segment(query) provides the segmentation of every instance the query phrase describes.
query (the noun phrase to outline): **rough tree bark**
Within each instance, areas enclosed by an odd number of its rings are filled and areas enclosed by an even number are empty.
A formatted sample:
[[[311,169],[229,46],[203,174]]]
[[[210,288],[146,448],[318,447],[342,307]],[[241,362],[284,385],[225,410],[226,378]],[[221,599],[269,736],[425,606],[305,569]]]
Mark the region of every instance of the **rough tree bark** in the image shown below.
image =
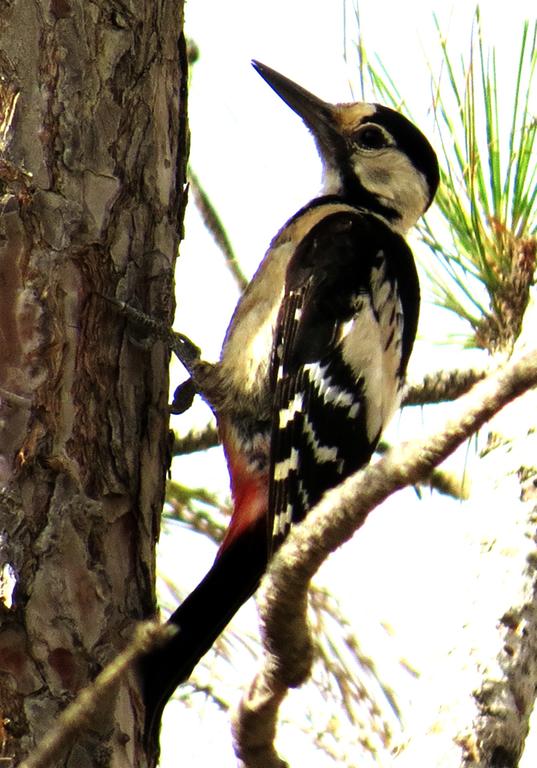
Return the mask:
[[[124,322],[98,294],[114,295],[169,323],[173,315],[173,271],[183,207],[187,140],[185,109],[186,71],[181,2],[166,0],[114,2],[110,0],[0,0],[0,297],[0,524],[2,564],[15,581],[0,607],[0,753],[6,765],[17,764],[48,729],[60,710],[131,637],[134,623],[154,610],[154,543],[158,532],[168,458],[168,352],[161,343],[145,348],[132,342]],[[139,743],[140,709],[135,682],[126,680],[111,700],[104,702],[98,717],[57,762],[58,766],[137,766],[147,764]]]

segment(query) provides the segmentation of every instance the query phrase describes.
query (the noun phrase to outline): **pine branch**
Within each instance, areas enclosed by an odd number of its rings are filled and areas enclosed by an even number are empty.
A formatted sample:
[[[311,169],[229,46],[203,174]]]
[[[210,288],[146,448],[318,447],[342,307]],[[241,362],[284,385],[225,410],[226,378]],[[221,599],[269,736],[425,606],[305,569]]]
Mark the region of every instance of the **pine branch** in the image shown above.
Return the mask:
[[[279,707],[289,688],[300,686],[309,677],[312,661],[312,642],[306,622],[307,597],[310,580],[330,553],[346,542],[365,521],[370,511],[396,491],[429,475],[435,467],[509,402],[537,384],[537,352],[532,352],[499,369],[480,382],[456,403],[456,413],[437,434],[407,443],[390,451],[376,463],[365,468],[328,493],[300,525],[294,527],[274,559],[262,586],[259,602],[263,638],[266,654],[263,668],[259,671],[242,701],[234,721],[235,752],[247,768],[282,768],[286,765],[277,754],[274,745]]]
[[[403,394],[402,407],[432,404],[454,400],[469,391],[473,385],[484,378],[488,372],[484,369],[458,369],[449,371],[442,370],[425,376],[421,382],[409,384]]]
[[[460,477],[453,473],[445,470],[436,468],[432,471],[430,476],[422,478],[416,486],[416,491],[420,496],[421,488],[428,488],[444,495],[450,496],[455,499],[462,500],[469,498],[469,483],[466,477]],[[376,449],[376,453],[380,455],[386,454],[392,447],[389,443],[381,440]]]
[[[204,451],[217,446],[220,442],[216,428],[211,424],[206,426],[203,430],[192,430],[182,437],[175,437],[173,447],[173,456],[187,455],[195,452]]]

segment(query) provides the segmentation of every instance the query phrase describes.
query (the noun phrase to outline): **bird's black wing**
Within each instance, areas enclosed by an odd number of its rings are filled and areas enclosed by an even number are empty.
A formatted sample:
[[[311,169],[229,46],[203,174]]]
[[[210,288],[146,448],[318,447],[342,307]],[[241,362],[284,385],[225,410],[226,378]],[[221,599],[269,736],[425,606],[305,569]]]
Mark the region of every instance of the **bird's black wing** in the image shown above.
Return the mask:
[[[288,266],[284,296],[278,317],[271,367],[271,385],[274,392],[269,501],[269,525],[275,547],[284,538],[291,524],[300,521],[325,492],[369,461],[387,421],[397,403],[416,330],[419,302],[419,288],[412,254],[402,238],[376,217],[365,213],[345,212],[330,213],[318,223],[299,244]]]

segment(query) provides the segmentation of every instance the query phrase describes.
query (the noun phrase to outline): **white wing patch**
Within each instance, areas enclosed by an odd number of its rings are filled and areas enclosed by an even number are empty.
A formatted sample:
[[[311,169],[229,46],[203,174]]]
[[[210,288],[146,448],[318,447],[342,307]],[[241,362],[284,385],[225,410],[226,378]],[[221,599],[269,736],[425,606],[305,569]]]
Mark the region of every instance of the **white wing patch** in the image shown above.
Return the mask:
[[[303,393],[296,393],[294,398],[288,406],[288,407],[279,411],[279,428],[284,429],[294,418],[297,413],[301,413],[303,410]]]
[[[297,471],[299,456],[296,448],[292,448],[289,458],[276,463],[274,466],[274,481],[283,481],[287,479],[291,471]]]
[[[291,526],[293,519],[293,510],[292,505],[288,503],[285,510],[275,515],[273,523],[273,537],[285,536]]]
[[[293,522],[294,512],[292,505],[288,503],[284,511],[275,514],[273,524],[273,536],[276,537],[285,536],[288,532]],[[298,487],[298,491],[301,498],[304,509],[309,509],[310,505],[309,498],[301,480],[299,480]]]
[[[368,404],[367,419],[367,429],[368,437],[371,441],[382,431],[400,403],[401,389],[398,373],[401,362],[403,325],[403,312],[398,293],[394,285],[386,277],[385,263],[382,259],[380,266],[371,270],[371,294],[357,297],[355,316],[343,328],[342,348],[343,358],[356,374],[363,377],[365,399]]]
[[[331,404],[337,407],[358,407],[353,394],[333,384],[331,377],[327,374],[328,366],[323,366],[318,363],[311,363],[304,366],[304,370],[307,374],[310,382],[315,388],[319,396],[321,396],[326,404]],[[354,416],[357,411],[352,414]]]
[[[322,445],[315,434],[314,428],[310,421],[305,417],[303,427],[303,432],[308,442],[312,448],[316,459],[318,463],[335,462],[338,460],[338,450],[336,446],[332,446]],[[342,462],[337,463],[342,464]]]

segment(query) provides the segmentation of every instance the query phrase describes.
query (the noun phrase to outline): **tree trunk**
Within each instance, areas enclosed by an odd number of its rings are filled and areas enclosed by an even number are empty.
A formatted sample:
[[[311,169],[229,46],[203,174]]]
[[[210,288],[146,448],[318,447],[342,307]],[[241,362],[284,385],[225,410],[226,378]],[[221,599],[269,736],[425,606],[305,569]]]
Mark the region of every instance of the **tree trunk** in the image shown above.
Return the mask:
[[[154,612],[154,544],[158,533],[168,461],[168,351],[161,342],[146,346],[134,343],[124,320],[100,294],[115,296],[170,324],[174,310],[173,271],[183,207],[187,140],[185,111],[186,66],[181,3],[176,0],[132,0],[120,4],[97,0],[2,0],[0,42],[0,464],[0,525],[5,594],[1,607],[0,652],[0,754],[18,763],[49,730],[58,713],[130,639],[136,621]],[[146,763],[140,744],[140,705],[134,680],[124,681],[112,699],[103,703],[99,716],[58,761],[57,766],[138,766]]]

